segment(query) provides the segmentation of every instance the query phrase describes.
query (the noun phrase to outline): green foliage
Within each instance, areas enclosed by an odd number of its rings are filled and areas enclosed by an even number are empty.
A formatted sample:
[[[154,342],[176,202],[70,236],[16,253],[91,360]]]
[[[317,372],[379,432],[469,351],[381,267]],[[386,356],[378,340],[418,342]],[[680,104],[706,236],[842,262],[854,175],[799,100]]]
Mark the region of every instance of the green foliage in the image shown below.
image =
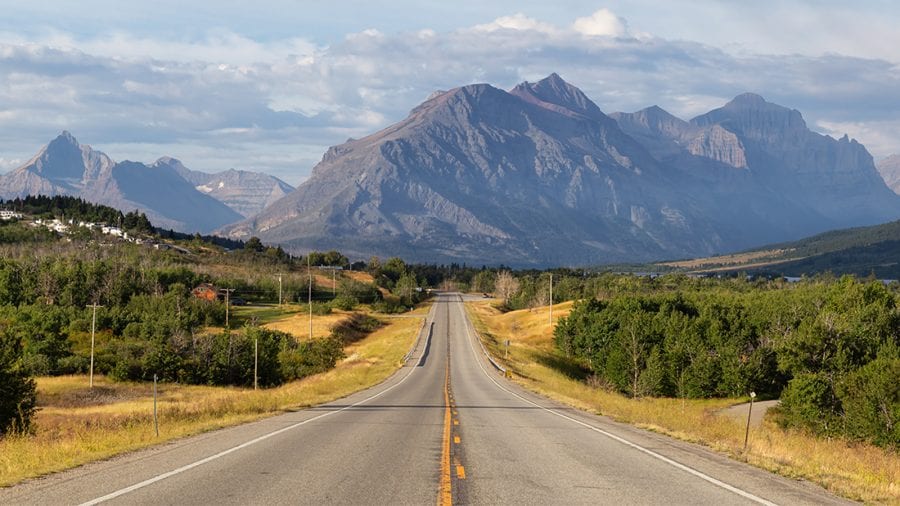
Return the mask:
[[[354,299],[362,303],[373,303],[381,300],[382,296],[380,291],[372,284],[364,283],[351,279],[344,279],[338,284],[337,291],[338,298],[342,297],[346,297]]]
[[[22,352],[21,339],[0,326],[0,436],[12,432],[19,433],[28,430],[35,409],[36,399],[36,388],[35,383],[21,366]]]
[[[49,242],[57,240],[57,234],[49,229],[42,227],[32,227],[20,222],[12,221],[8,222],[0,221],[0,244],[32,243]]]
[[[359,300],[352,295],[342,293],[332,300],[330,304],[333,308],[342,310],[347,311],[351,311],[355,309],[359,304]]]
[[[893,353],[888,356],[879,357],[846,377],[838,388],[838,395],[841,401],[845,418],[844,432],[851,437],[864,440],[869,439],[876,444],[900,449],[900,357]]]
[[[616,295],[604,300],[590,299],[576,303],[568,317],[562,318],[553,332],[556,345],[564,354],[580,358],[600,382],[630,396],[735,397],[754,391],[764,398],[781,397],[780,422],[786,426],[801,427],[823,435],[841,435],[889,446],[897,446],[897,421],[900,410],[899,375],[896,350],[900,347],[900,307],[897,296],[880,282],[863,282],[847,277],[836,280],[789,285],[710,281],[711,287],[694,286],[696,281],[673,278],[664,283],[654,282],[661,290],[649,295]],[[683,290],[669,291],[680,285]]]
[[[803,427],[811,429],[815,433],[825,435],[836,435],[839,431],[839,420],[841,405],[834,391],[832,379],[822,373],[813,373],[803,372],[792,378],[781,395],[781,403],[779,409],[781,423],[786,426]]]
[[[281,365],[281,370],[285,381],[289,381],[324,372],[334,367],[339,359],[344,357],[342,341],[338,338],[331,336],[326,338],[309,340],[298,342],[294,340],[286,341],[278,355],[278,359]]]
[[[313,315],[322,316],[331,314],[332,310],[332,307],[329,303],[312,301],[311,306],[311,311]]]

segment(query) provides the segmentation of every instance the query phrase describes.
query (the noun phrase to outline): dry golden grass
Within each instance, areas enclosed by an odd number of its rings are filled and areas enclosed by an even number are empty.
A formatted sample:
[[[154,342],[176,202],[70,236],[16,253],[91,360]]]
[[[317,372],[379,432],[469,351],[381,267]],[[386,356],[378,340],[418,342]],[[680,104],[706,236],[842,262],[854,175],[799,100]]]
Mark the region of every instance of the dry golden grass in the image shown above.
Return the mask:
[[[301,309],[279,320],[262,325],[268,329],[281,331],[289,333],[301,339],[308,339],[309,335],[309,316],[308,309],[301,307]],[[313,315],[313,338],[324,337],[328,336],[335,325],[349,318],[350,312],[338,310],[332,310],[332,313],[325,315]]]
[[[38,379],[39,410],[36,415],[34,435],[6,437],[0,441],[0,486],[7,486],[25,479],[69,468],[129,451],[197,433],[254,420],[291,409],[324,403],[379,383],[391,375],[401,364],[402,359],[414,342],[424,320],[419,318],[387,319],[387,325],[345,349],[347,358],[330,371],[275,388],[256,391],[251,389],[163,384],[159,385],[159,438],[154,435],[152,415],[152,384],[112,382],[103,377],[95,377],[95,390],[88,390],[88,377],[81,375]],[[421,307],[414,313],[424,316],[429,308]]]
[[[344,271],[343,274],[349,278],[363,283],[370,284],[374,283],[374,279],[369,273],[362,271]]]
[[[467,309],[489,350],[512,370],[517,382],[532,390],[582,409],[603,414],[617,420],[704,445],[756,466],[793,478],[801,478],[818,483],[838,495],[868,503],[900,504],[900,455],[871,445],[849,443],[841,440],[824,440],[800,432],[784,430],[768,419],[760,427],[751,429],[749,452],[743,453],[744,424],[719,413],[723,408],[747,399],[690,400],[646,398],[637,400],[589,386],[585,382],[564,373],[573,365],[555,352],[546,309],[535,311],[524,310],[502,314],[486,302],[467,303]],[[572,308],[571,303],[554,306],[554,316],[566,314]],[[504,350],[500,343],[507,339],[511,340],[509,360],[502,360]]]
[[[682,268],[695,269],[716,266],[720,266],[724,268],[732,268],[735,266],[747,266],[745,267],[757,266],[772,265],[788,261],[788,259],[775,258],[794,250],[791,249],[778,249],[734,254],[671,262],[665,262],[660,265]]]

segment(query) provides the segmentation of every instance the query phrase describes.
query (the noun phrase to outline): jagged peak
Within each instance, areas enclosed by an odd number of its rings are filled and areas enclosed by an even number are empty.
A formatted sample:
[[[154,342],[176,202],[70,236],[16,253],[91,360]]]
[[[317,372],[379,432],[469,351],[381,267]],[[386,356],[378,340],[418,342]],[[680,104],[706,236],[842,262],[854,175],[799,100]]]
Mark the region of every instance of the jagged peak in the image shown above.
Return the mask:
[[[567,82],[555,72],[533,84],[526,81],[513,88],[510,93],[522,99],[538,105],[547,104],[564,108],[575,113],[596,119],[606,118],[606,116],[595,103],[588,98],[579,88]]]
[[[64,140],[77,145],[78,143],[74,136],[67,130],[63,130],[57,137],[56,139],[59,139]]]
[[[163,166],[178,167],[186,169],[186,168],[180,160],[176,158],[168,156],[162,156],[155,161],[151,166],[156,167]]]
[[[49,144],[54,146],[63,145],[67,145],[79,148],[80,145],[74,136],[67,130],[63,130],[59,135],[52,140]]]

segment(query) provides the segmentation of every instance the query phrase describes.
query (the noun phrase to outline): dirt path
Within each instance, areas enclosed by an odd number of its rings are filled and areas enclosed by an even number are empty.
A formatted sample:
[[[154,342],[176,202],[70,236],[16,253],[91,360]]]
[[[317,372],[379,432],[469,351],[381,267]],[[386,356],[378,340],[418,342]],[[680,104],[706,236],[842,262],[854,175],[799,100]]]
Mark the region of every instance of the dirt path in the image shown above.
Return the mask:
[[[777,405],[781,401],[777,400],[762,401],[754,402],[751,417],[751,425],[756,427],[761,424],[768,409]],[[746,420],[750,403],[742,403],[722,410],[721,413],[733,418],[741,420]]]

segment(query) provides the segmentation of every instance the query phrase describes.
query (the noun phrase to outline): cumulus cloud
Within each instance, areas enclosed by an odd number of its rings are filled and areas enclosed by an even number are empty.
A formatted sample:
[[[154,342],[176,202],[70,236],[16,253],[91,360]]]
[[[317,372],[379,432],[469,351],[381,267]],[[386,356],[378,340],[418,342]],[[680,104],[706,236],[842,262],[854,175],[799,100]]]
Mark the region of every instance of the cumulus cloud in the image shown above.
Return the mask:
[[[577,32],[587,36],[622,37],[628,35],[627,22],[608,9],[604,8],[597,11],[591,15],[586,17],[577,18],[572,25],[573,29]]]
[[[877,158],[900,150],[900,139],[892,139],[900,112],[900,72],[894,64],[881,60],[833,55],[819,56],[736,54],[695,42],[632,35],[625,20],[605,9],[567,24],[551,24],[518,13],[488,23],[442,32],[422,27],[402,34],[371,29],[347,35],[329,45],[315,45],[298,38],[262,41],[220,30],[190,41],[138,38],[117,32],[84,40],[69,34],[52,34],[45,40],[24,41],[0,34],[0,153],[0,171],[10,168],[10,160],[25,160],[60,130],[69,129],[82,141],[106,150],[112,157],[151,161],[162,154],[178,157],[190,168],[221,171],[230,167],[266,170],[295,183],[304,178],[328,146],[372,132],[399,120],[434,91],[482,81],[507,89],[524,80],[535,81],[555,71],[582,89],[605,111],[631,111],[656,104],[685,119],[719,106],[738,94],[750,90],[783,105],[801,110],[812,127],[837,136],[847,132],[872,148]]]

